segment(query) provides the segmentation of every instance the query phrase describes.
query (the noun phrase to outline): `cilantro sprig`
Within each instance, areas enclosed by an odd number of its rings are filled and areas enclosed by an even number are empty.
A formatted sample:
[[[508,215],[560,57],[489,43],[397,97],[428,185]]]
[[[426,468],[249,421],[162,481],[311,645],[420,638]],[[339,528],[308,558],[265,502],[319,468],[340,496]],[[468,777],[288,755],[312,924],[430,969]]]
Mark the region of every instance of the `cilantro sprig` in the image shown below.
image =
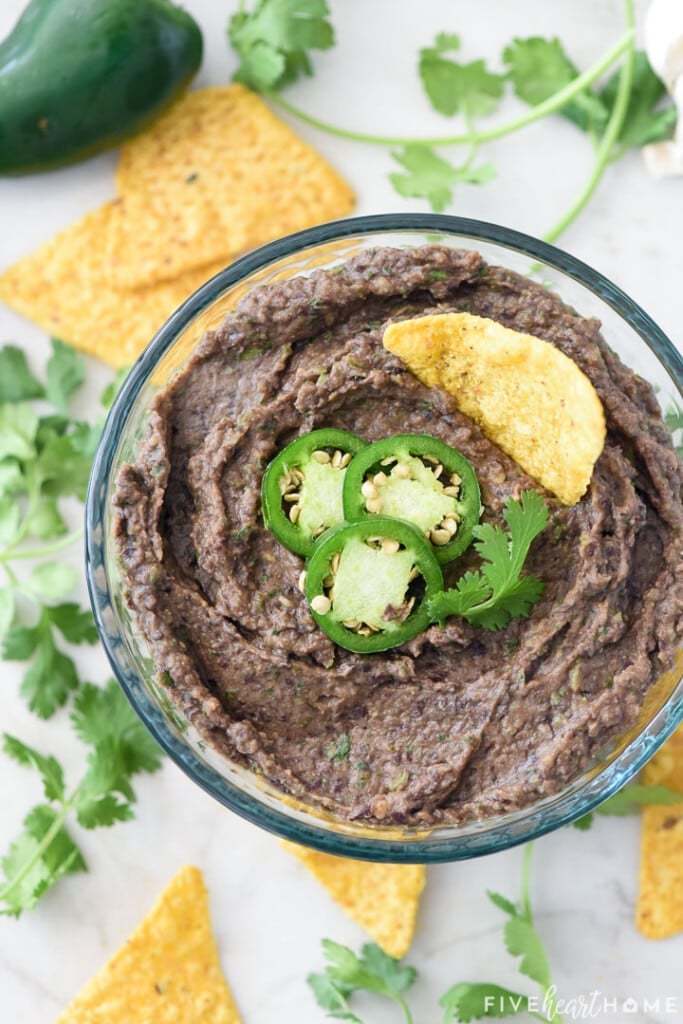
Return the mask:
[[[62,648],[56,638],[71,644],[94,643],[97,636],[90,611],[66,600],[79,580],[75,568],[54,558],[81,538],[82,527],[70,531],[65,518],[64,499],[84,499],[92,460],[101,428],[101,417],[95,424],[70,416],[69,402],[85,380],[85,364],[72,349],[54,338],[43,382],[33,374],[22,350],[10,344],[0,349],[0,651],[5,659],[29,662],[20,688],[31,709],[44,718],[50,717],[79,685],[75,662]],[[103,412],[114,396],[110,387],[102,402]]]
[[[73,645],[96,643],[97,634],[91,612],[68,598],[79,579],[75,568],[53,557],[75,545],[83,530],[68,530],[63,499],[83,500],[103,415],[116,393],[120,378],[114,380],[101,398],[102,412],[94,424],[70,416],[70,399],[85,381],[85,363],[69,348],[55,338],[42,382],[31,370],[23,350],[9,344],[0,350],[0,569],[5,576],[0,586],[0,649],[3,659],[27,663],[20,689],[31,711],[44,719],[52,716],[71,699],[71,724],[86,750],[84,771],[78,784],[68,788],[63,767],[53,754],[44,754],[15,736],[4,735],[3,752],[21,766],[32,769],[42,781],[44,799],[25,814],[22,831],[1,861],[0,912],[16,916],[32,908],[64,875],[86,870],[86,862],[71,833],[72,827],[106,827],[132,818],[135,794],[131,780],[139,773],[156,771],[161,761],[160,751],[133,712],[113,679],[102,688],[82,681],[69,649]]]
[[[514,39],[501,53],[500,69],[489,67],[484,60],[457,60],[461,37],[453,32],[440,32],[431,45],[420,48],[416,68],[427,98],[434,110],[446,117],[462,117],[464,124],[460,132],[429,138],[391,136],[353,131],[312,116],[285,99],[279,91],[302,73],[311,74],[312,68],[308,50],[332,47],[334,36],[326,0],[257,0],[249,11],[244,3],[230,22],[228,36],[241,62],[234,77],[266,95],[283,110],[319,130],[346,139],[389,148],[400,168],[388,176],[400,196],[425,199],[437,213],[452,201],[455,188],[464,184],[483,185],[496,175],[491,162],[475,163],[478,150],[484,143],[510,135],[553,113],[567,118],[591,139],[595,148],[594,166],[575,200],[544,236],[549,242],[557,239],[588,203],[610,163],[619,158],[626,150],[671,137],[676,125],[676,108],[671,104],[661,106],[667,91],[650,67],[644,53],[636,51],[633,0],[624,0],[625,33],[592,67],[581,73],[558,39],[534,36]],[[478,120],[498,112],[511,93],[530,109],[491,128],[480,129]],[[451,160],[437,150],[461,146],[468,147],[465,160]]]
[[[534,918],[532,899],[532,863],[534,842],[524,846],[521,871],[520,897],[516,902],[495,891],[488,891],[487,896],[491,903],[504,914],[503,939],[506,951],[515,960],[518,974],[537,985],[538,995],[487,981],[460,981],[450,987],[440,998],[439,1005],[443,1012],[442,1024],[463,1024],[480,1019],[504,1019],[525,1014],[545,1024],[563,1024],[549,956]],[[319,1006],[326,1011],[328,1017],[363,1024],[352,1003],[354,994],[361,992],[389,1000],[398,1005],[407,1024],[412,1024],[413,1016],[405,995],[417,979],[417,971],[386,954],[375,944],[365,944],[358,956],[348,948],[326,939],[321,942],[327,962],[324,972],[309,974],[307,981]],[[660,786],[631,783],[595,810],[598,814],[621,815],[632,813],[638,806],[680,803],[681,794]],[[581,828],[589,828],[591,815],[574,823]]]
[[[474,546],[483,561],[480,571],[468,571],[458,581],[455,587],[437,594],[427,603],[431,620],[444,624],[447,617],[459,614],[472,624],[495,630],[505,627],[512,617],[525,617],[543,594],[544,586],[541,580],[531,575],[521,575],[532,542],[547,526],[548,510],[540,495],[534,489],[522,492],[519,500],[509,498],[502,513],[508,530],[489,524],[480,524],[474,528]]]
[[[354,993],[364,991],[394,1002],[401,1008],[407,1024],[413,1024],[413,1017],[403,994],[414,984],[417,974],[416,969],[401,964],[373,943],[364,944],[359,956],[346,947],[325,938],[322,944],[327,963],[323,973],[311,973],[307,980],[319,1005],[328,1012],[328,1017],[349,1021],[353,1024],[364,1024],[351,1009],[348,998]]]
[[[258,91],[282,87],[294,81],[302,74],[311,75],[312,69],[307,50],[313,49],[326,50],[334,45],[334,30],[328,19],[329,11],[326,0],[257,0],[251,12],[241,9],[231,17],[228,28],[228,36],[231,44],[240,57],[240,66],[233,77]]]
[[[137,773],[155,771],[161,764],[161,752],[128,703],[114,679],[101,688],[87,682],[82,684],[75,699],[71,719],[74,729],[87,748],[86,769],[78,785],[68,790],[62,764],[52,755],[45,755],[13,736],[4,733],[2,750],[16,762],[36,772],[42,782],[44,801],[35,805],[24,818],[23,829],[1,862],[3,879],[0,883],[0,913],[16,916],[34,907],[42,896],[52,888],[63,875],[87,870],[85,859],[66,825],[70,817],[85,829],[106,826],[133,818],[134,791],[130,782]]]
[[[683,798],[680,793],[662,785],[648,785],[635,782],[627,784],[614,795],[599,805],[592,811],[573,822],[574,827],[582,831],[588,830],[592,826],[595,816],[616,816],[621,817],[631,815],[641,807],[654,805],[662,806],[680,803]]]

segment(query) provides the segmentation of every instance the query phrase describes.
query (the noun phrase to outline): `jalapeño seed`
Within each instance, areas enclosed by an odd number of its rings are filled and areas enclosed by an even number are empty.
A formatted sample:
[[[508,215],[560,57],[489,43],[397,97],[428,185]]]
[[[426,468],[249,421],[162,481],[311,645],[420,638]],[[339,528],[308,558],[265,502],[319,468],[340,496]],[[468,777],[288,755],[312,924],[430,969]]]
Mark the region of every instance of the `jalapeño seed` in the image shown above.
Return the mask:
[[[383,537],[381,541],[381,550],[386,554],[393,554],[399,551],[400,546],[399,541],[389,537]]]
[[[328,613],[331,608],[331,602],[329,598],[321,594],[313,598],[311,602],[311,608],[317,613],[323,615]]]
[[[369,480],[365,480],[361,487],[361,494],[368,499],[373,499],[378,497],[378,492],[377,488],[373,482]]]
[[[306,570],[302,570],[298,577],[298,589],[303,593],[305,593],[305,589],[307,577],[307,573]]]
[[[320,449],[321,450],[315,450],[311,453],[311,457],[319,464],[326,464],[330,462],[330,457],[329,453],[324,450]]]
[[[366,500],[366,508],[368,512],[372,514],[376,514],[380,512],[382,507],[382,502],[380,498],[377,497]]]
[[[408,464],[399,462],[393,471],[393,475],[397,478],[402,479],[410,479],[412,476],[412,472],[410,467]]]
[[[443,546],[451,541],[451,535],[446,529],[436,528],[431,531],[430,538],[433,544],[437,546]]]
[[[297,504],[293,504],[289,511],[289,520],[293,523],[291,524],[296,524],[300,514],[300,506]]]

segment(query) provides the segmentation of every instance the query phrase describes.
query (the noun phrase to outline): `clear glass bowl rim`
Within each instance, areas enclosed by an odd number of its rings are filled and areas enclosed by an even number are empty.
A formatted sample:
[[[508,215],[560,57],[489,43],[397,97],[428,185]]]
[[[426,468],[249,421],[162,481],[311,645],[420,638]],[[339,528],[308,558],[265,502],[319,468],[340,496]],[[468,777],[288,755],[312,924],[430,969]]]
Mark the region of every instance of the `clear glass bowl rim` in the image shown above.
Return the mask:
[[[367,860],[400,863],[444,862],[486,855],[539,837],[586,814],[617,791],[634,776],[683,719],[683,695],[673,695],[657,715],[669,714],[656,736],[623,766],[630,745],[596,776],[572,792],[533,804],[521,812],[490,819],[491,827],[469,835],[465,843],[460,845],[457,830],[449,826],[450,835],[439,838],[439,827],[426,839],[402,840],[361,837],[334,830],[334,822],[325,827],[298,820],[286,811],[267,806],[231,783],[203,761],[169,728],[151,696],[140,687],[132,688],[127,672],[119,662],[103,612],[113,607],[107,590],[105,598],[94,578],[97,567],[106,565],[102,528],[106,511],[103,500],[120,441],[136,398],[157,365],[186,327],[227,289],[273,262],[314,246],[343,239],[397,231],[450,235],[498,245],[547,264],[587,287],[626,321],[669,373],[683,399],[683,356],[646,312],[614,283],[579,259],[554,246],[513,229],[483,221],[439,214],[403,213],[353,217],[303,230],[268,244],[236,260],[197,290],[164,324],[132,368],[116,398],[105,423],[92,468],[85,509],[85,547],[87,583],[98,631],[113,671],[130,703],[162,748],[191,779],[222,804],[254,824],[281,837],[335,855]],[[514,816],[515,830],[511,836],[508,830]]]

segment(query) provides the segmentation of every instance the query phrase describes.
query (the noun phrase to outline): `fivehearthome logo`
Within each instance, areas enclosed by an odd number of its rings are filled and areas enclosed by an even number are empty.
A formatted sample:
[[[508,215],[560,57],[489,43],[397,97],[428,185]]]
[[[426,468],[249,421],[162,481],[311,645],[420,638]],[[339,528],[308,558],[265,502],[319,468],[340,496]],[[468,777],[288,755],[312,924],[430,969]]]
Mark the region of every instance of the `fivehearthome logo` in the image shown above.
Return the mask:
[[[550,986],[544,997],[536,996],[490,995],[484,998],[484,1009],[487,1015],[504,1017],[514,1013],[526,1012],[550,1020],[558,1016],[572,1021],[591,1020],[601,1021],[612,1017],[621,1022],[624,1015],[668,1015],[679,1018],[683,1013],[683,998],[673,995],[642,996],[637,998],[633,996],[620,997],[607,994],[598,989],[566,999],[558,998],[556,986]]]

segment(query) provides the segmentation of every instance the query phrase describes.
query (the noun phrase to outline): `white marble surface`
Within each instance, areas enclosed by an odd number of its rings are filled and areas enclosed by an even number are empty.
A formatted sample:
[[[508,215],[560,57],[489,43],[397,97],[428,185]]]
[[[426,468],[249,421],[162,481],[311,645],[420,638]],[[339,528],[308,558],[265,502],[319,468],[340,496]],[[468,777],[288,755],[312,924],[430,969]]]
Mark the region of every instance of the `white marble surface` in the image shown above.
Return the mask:
[[[36,912],[18,921],[0,919],[0,1019],[8,1024],[48,1024],[134,926],[178,867],[192,861],[205,871],[221,956],[246,1024],[312,1024],[323,1019],[304,983],[305,974],[321,964],[319,941],[325,935],[357,947],[364,936],[271,837],[223,810],[168,763],[159,774],[140,780],[137,821],[92,833],[77,832],[91,871],[62,881]],[[361,129],[432,134],[444,131],[444,121],[428,109],[415,76],[415,51],[441,30],[462,32],[464,58],[495,56],[513,35],[560,35],[581,67],[596,59],[621,32],[621,0],[483,0],[476,5],[450,0],[332,0],[339,47],[316,59],[316,77],[291,89],[290,98],[323,117]],[[646,942],[632,926],[638,853],[638,820],[603,819],[586,835],[569,829],[544,838],[537,846],[534,899],[561,995],[569,999],[600,990],[606,1000],[590,1019],[601,1021],[665,1022],[683,1016],[683,935],[661,943]],[[589,208],[563,239],[563,246],[603,271],[636,299],[681,344],[681,238],[683,234],[683,180],[656,182],[649,179],[635,154],[611,169]],[[477,861],[430,868],[410,961],[421,969],[413,999],[419,1024],[441,1020],[436,999],[453,982],[465,979],[517,983],[501,941],[501,915],[485,900],[486,887],[517,896],[520,853],[516,850]],[[540,234],[554,222],[579,189],[592,161],[589,144],[569,125],[555,118],[487,147],[501,174],[483,189],[461,189],[450,210]],[[0,268],[10,264],[78,215],[112,195],[115,155],[106,155],[75,168],[17,180],[0,179]],[[337,140],[301,129],[355,185],[360,213],[422,208],[396,196],[385,179],[391,163],[384,151]],[[18,696],[19,667],[3,664],[0,709],[3,729],[58,754],[75,774],[81,767],[81,751],[63,714],[44,724],[29,714]],[[207,51],[200,84],[227,82],[235,64],[224,40],[224,25],[237,0],[186,0],[204,29]],[[0,850],[6,849],[28,807],[40,797],[39,787],[31,774],[0,758]],[[0,306],[0,342],[13,341],[29,348],[40,366],[48,346],[41,332]],[[78,654],[85,678],[102,679],[107,671],[100,651]],[[0,36],[10,28],[24,0],[1,0]],[[91,409],[106,372],[93,364],[84,409]],[[611,1000],[636,999],[637,1012],[613,1011]],[[373,1010],[368,1020],[396,1019]]]

